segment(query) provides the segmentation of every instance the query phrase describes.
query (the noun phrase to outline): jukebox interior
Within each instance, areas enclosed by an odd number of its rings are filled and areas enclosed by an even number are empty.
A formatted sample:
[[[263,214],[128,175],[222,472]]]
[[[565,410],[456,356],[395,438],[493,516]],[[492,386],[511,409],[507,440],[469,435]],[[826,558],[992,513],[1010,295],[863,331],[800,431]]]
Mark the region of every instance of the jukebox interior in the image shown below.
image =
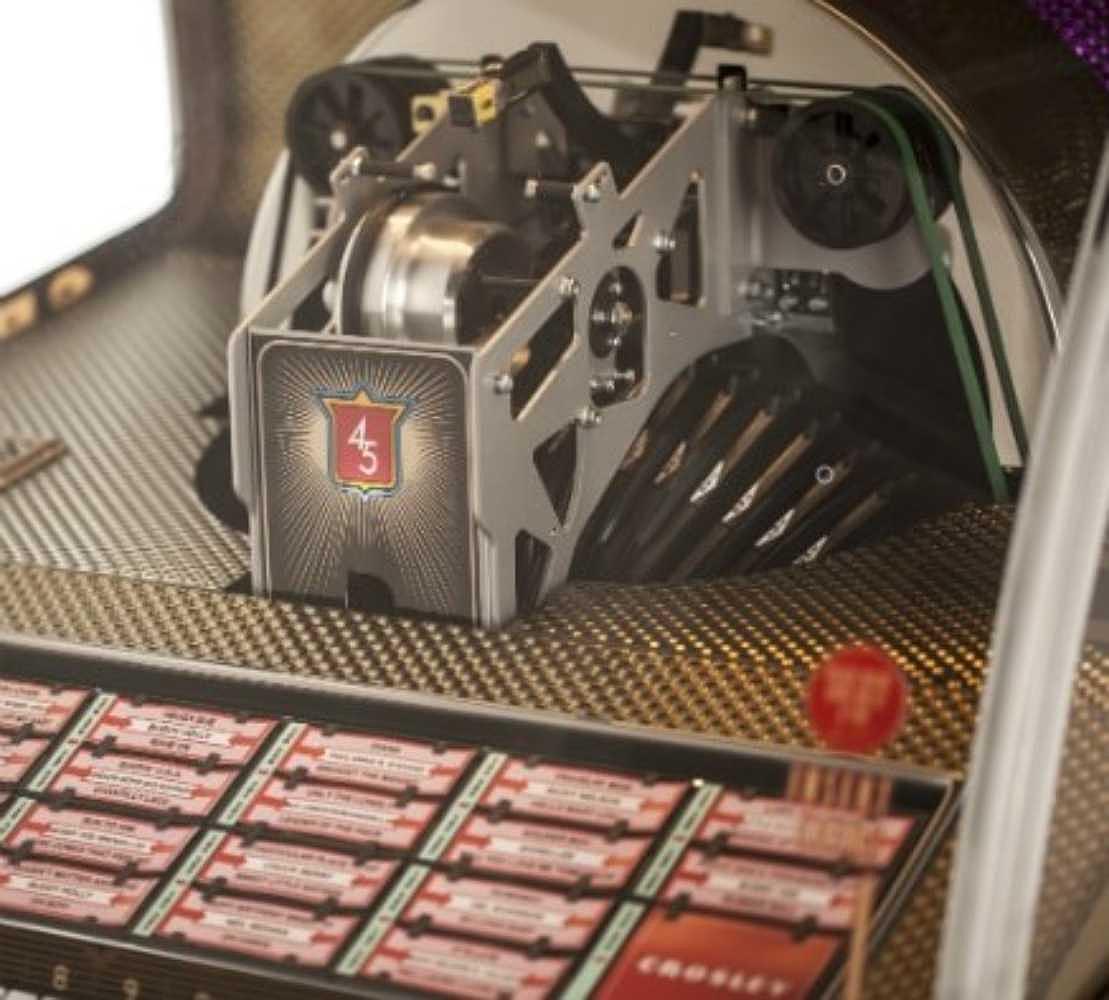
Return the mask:
[[[684,11],[650,0],[619,45],[588,36],[615,30],[586,0],[401,4],[376,28],[369,2],[216,4],[170,3],[197,168],[181,186],[181,229],[141,228],[0,302],[0,989],[117,1000],[282,997],[824,998],[840,995],[865,964],[867,997],[930,996],[963,781],[1032,416],[1054,336],[1054,293],[1036,242],[953,103],[823,1]],[[1075,694],[1074,774],[1063,785],[1052,865],[1085,874],[1044,891],[1030,990],[1047,983],[1096,890],[1096,744],[1105,657],[1096,654]],[[811,725],[813,678],[843,654],[881,665],[897,694],[883,739],[845,748]],[[254,148],[250,100],[280,120],[280,151]],[[249,155],[255,180],[228,229],[237,170]],[[218,44],[238,47],[228,77],[207,74]],[[229,143],[207,142],[215,108],[228,119]]]
[[[1013,484],[996,451],[979,340],[949,268],[953,238],[974,262],[972,287],[1015,437],[1024,446],[1019,407],[961,183],[959,155],[945,127],[921,100],[900,87],[837,88],[750,79],[742,64],[722,62],[714,79],[689,73],[701,45],[742,53],[771,45],[769,30],[732,16],[681,12],[655,71],[643,74],[571,69],[555,44],[541,43],[470,66],[400,57],[347,63],[305,79],[287,107],[286,134],[296,181],[312,189],[312,217],[295,224],[304,254],[288,264],[288,247],[269,248],[270,289],[231,341],[230,414],[235,490],[249,518],[228,504],[226,482],[209,485],[215,507],[250,524],[253,590],[259,593],[502,625],[534,608],[567,578],[645,583],[708,579],[804,562],[888,534],[974,497],[1003,501]],[[585,87],[615,89],[611,111],[600,113]]]

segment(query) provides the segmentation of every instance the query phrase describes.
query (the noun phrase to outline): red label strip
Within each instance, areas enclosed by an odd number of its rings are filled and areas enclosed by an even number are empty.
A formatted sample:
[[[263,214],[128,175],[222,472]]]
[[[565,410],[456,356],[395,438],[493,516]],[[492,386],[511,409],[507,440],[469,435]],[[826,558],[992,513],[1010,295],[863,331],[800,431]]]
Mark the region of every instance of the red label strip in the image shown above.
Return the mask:
[[[144,820],[72,809],[52,809],[43,805],[35,805],[3,842],[5,846],[14,849],[29,846],[34,855],[118,869],[134,864],[140,871],[156,873],[165,871],[177,857],[195,831],[191,828],[168,826],[160,829],[153,823]]]
[[[721,839],[728,847],[745,850],[756,850],[811,860],[832,862],[851,856],[858,848],[862,831],[868,827],[872,843],[871,857],[878,866],[884,867],[890,863],[912,828],[913,820],[907,817],[887,816],[875,821],[863,821],[850,811],[778,799],[758,798],[746,799],[734,792],[726,792],[718,800],[698,831],[698,840]]]
[[[9,679],[0,679],[0,727],[13,730],[28,726],[41,733],[49,735],[58,733],[68,722],[88,693],[83,690],[70,689],[52,690],[49,686]]]
[[[342,907],[368,908],[396,869],[397,862],[378,860],[361,862],[347,855],[312,847],[262,840],[249,843],[237,836],[228,835],[198,877],[198,881],[210,883],[220,879],[227,888],[245,892],[275,895],[292,901],[314,905],[330,900]]]
[[[50,741],[44,738],[26,738],[16,741],[9,736],[0,736],[0,783],[15,784],[21,781],[47,747]]]
[[[651,842],[647,839],[628,837],[611,840],[598,833],[513,821],[493,822],[482,816],[472,816],[457,834],[443,859],[452,863],[468,859],[474,869],[570,886],[585,880],[594,888],[615,889],[625,884]]]
[[[437,928],[468,933],[520,944],[531,944],[545,939],[551,947],[559,949],[578,949],[585,945],[608,910],[609,901],[592,898],[570,899],[558,893],[515,885],[468,878],[453,879],[441,874],[433,874],[424,884],[402,917],[410,922],[425,918]]]
[[[472,750],[450,749],[439,752],[432,746],[424,743],[346,732],[327,734],[317,727],[307,727],[282,761],[280,768],[288,772],[301,771],[310,778],[398,792],[412,787],[418,794],[441,796],[449,793],[474,756]]]
[[[197,817],[206,816],[214,807],[223,793],[236,776],[235,772],[212,770],[204,773],[189,765],[110,753],[97,756],[87,750],[78,750],[50,785],[50,791],[56,793],[70,792],[81,798],[156,812],[177,812],[184,816]]]
[[[147,703],[137,704],[130,699],[118,697],[88,737],[92,743],[110,738],[114,748],[192,760],[204,760],[214,755],[222,764],[239,766],[247,763],[276,724],[273,720],[257,719],[239,720],[233,714],[178,705]]]
[[[242,816],[242,821],[248,824],[263,823],[272,829],[358,844],[374,844],[403,850],[409,848],[422,833],[436,811],[437,804],[414,800],[402,806],[392,797],[359,790],[320,785],[298,784],[290,789],[282,779],[272,778],[263,785]]]
[[[218,895],[205,899],[198,890],[189,890],[159,924],[156,934],[166,937],[179,937],[194,945],[233,952],[275,962],[293,961],[305,967],[322,967],[328,963],[344,941],[356,922],[353,916],[332,914],[326,917],[317,917],[309,910],[229,896]]]
[[[606,828],[622,822],[632,832],[654,832],[662,826],[687,788],[687,783],[674,781],[649,783],[630,775],[568,766],[540,764],[530,766],[519,758],[506,763],[486,793],[484,804],[491,806],[503,801],[508,803],[512,812]]]
[[[42,861],[25,860],[17,864],[7,858],[0,858],[0,910],[44,917],[65,922],[94,921],[102,926],[121,927],[128,922],[156,884],[156,879],[132,878],[118,884],[115,876]]]
[[[495,946],[450,939],[430,934],[412,935],[398,927],[387,934],[363,966],[362,973],[366,977],[387,976],[389,981],[440,994],[490,1000],[510,996],[517,1000],[541,1000],[551,994],[568,965],[567,959],[551,958],[529,959],[524,953]]]
[[[851,924],[859,882],[855,877],[837,878],[822,871],[726,855],[708,856],[701,850],[688,851],[660,897],[666,902],[684,895],[693,906],[798,923],[811,917],[819,926],[831,929],[847,929]]]

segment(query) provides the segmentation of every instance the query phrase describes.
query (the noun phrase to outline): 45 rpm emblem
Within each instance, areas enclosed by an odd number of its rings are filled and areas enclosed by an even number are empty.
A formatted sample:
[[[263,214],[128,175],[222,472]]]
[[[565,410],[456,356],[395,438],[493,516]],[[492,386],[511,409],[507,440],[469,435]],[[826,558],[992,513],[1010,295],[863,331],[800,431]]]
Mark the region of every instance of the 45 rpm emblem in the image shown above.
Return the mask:
[[[329,418],[328,438],[329,468],[333,481],[343,489],[358,491],[365,496],[376,493],[390,493],[396,488],[400,477],[399,425],[407,407],[403,401],[375,401],[364,388],[359,388],[352,394],[320,395]]]

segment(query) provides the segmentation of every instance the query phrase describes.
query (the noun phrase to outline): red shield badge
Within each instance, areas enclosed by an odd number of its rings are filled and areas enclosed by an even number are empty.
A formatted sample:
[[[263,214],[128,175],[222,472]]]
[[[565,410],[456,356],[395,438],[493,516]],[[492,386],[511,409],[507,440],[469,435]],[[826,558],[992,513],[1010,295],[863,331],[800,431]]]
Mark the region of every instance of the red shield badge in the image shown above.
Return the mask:
[[[374,401],[361,387],[351,396],[320,396],[329,416],[329,464],[332,478],[341,488],[355,490],[364,494],[393,492],[399,480],[399,424],[406,408],[401,401]]]

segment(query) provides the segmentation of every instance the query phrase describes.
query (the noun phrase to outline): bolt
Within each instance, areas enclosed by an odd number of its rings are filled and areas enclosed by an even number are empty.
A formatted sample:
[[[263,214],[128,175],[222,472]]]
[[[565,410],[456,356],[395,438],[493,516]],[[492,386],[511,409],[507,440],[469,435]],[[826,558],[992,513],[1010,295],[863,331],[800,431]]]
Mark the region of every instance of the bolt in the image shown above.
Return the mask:
[[[835,478],[835,472],[834,468],[826,464],[820,464],[815,471],[815,478],[818,484],[825,486],[831,485]]]
[[[580,290],[580,284],[576,278],[565,274],[560,280],[558,286],[558,293],[564,298],[572,298],[577,296]]]
[[[827,165],[825,172],[825,179],[832,186],[837,187],[845,183],[848,178],[848,169],[844,164],[837,162],[832,162]]]
[[[585,189],[583,196],[584,200],[589,203],[595,203],[600,201],[602,196],[602,191],[598,184],[594,183],[590,183]]]
[[[366,162],[363,150],[359,148],[338,163],[329,176],[329,183],[333,193],[338,193],[341,187],[360,175]]]
[[[676,239],[673,233],[663,230],[659,230],[652,239],[652,246],[655,251],[661,254],[673,252],[676,247],[677,243]]]
[[[506,395],[512,392],[514,385],[514,379],[510,374],[504,373],[498,373],[492,377],[491,382],[493,392],[499,395]]]
[[[611,376],[594,376],[590,378],[589,385],[591,392],[596,393],[613,393],[616,389],[616,379]]]
[[[742,29],[742,39],[744,49],[749,52],[762,55],[768,54],[772,51],[774,36],[774,31],[769,26],[747,22]]]
[[[593,407],[586,407],[577,415],[577,422],[579,426],[586,429],[596,427],[600,425],[602,420],[602,416],[600,412]]]
[[[632,325],[635,320],[635,314],[631,307],[623,300],[619,300],[613,304],[610,314],[609,322],[613,328],[621,331],[625,331]]]

